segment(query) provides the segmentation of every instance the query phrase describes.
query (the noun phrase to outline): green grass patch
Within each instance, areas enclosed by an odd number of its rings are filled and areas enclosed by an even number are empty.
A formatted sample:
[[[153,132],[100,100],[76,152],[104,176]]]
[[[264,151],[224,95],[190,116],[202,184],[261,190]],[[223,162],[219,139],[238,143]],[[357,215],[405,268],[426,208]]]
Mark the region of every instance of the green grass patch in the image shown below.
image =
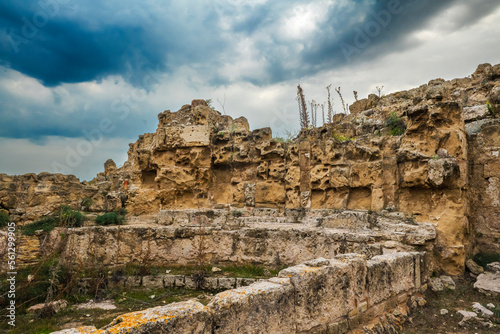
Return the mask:
[[[349,142],[353,140],[353,138],[347,136],[341,133],[339,133],[334,129],[332,129],[331,136],[332,138],[338,142],[345,143]]]
[[[81,204],[85,209],[85,211],[89,211],[91,206],[93,205],[93,200],[89,197],[84,197],[82,200]]]
[[[80,212],[72,209],[68,206],[61,206],[56,212],[51,215],[29,224],[23,226],[22,231],[23,235],[33,236],[37,230],[41,230],[45,232],[49,232],[56,227],[82,227],[85,220],[85,216]]]
[[[25,235],[29,236],[33,236],[37,230],[41,230],[45,232],[49,232],[51,231],[58,226],[59,222],[59,219],[55,217],[45,217],[35,222],[23,226],[22,230],[22,234]]]
[[[392,112],[388,118],[386,120],[386,126],[387,126],[389,130],[389,134],[393,136],[400,136],[404,134],[406,130],[406,125],[402,119],[394,112]]]
[[[243,278],[261,278],[265,277],[264,270],[268,269],[272,276],[276,276],[279,272],[281,270],[288,266],[282,266],[278,268],[271,268],[263,266],[253,265],[234,265],[230,266],[218,265],[213,265],[207,264],[202,269],[206,274],[208,276],[219,276],[223,275],[228,277]],[[175,275],[193,275],[199,272],[200,268],[194,265],[173,265],[162,267],[151,267],[132,264],[128,264],[121,268],[115,269],[112,275],[121,276],[135,276],[162,275],[166,274]],[[217,267],[221,269],[221,271],[216,273],[212,273],[212,267]]]
[[[181,288],[153,289],[135,288],[124,292],[118,293],[114,296],[114,300],[117,307],[132,310],[138,310],[146,308],[169,304],[169,303],[178,302],[197,297],[199,295],[205,293],[202,291],[192,290]]]
[[[52,318],[40,318],[32,316],[22,316],[20,317],[16,317],[16,327],[9,326],[4,318],[0,326],[0,332],[4,333],[15,334],[48,334],[58,330],[58,327]]]
[[[95,223],[98,225],[104,226],[113,225],[119,225],[123,224],[125,220],[125,216],[119,214],[115,212],[109,212],[99,216],[95,219]]]
[[[222,272],[228,273],[230,277],[253,278],[258,278],[265,277],[264,270],[268,269],[272,276],[276,276],[281,269],[275,269],[267,268],[262,266],[246,265],[239,265],[237,266],[225,266],[220,268],[224,271]]]
[[[0,228],[3,227],[7,226],[7,225],[10,221],[10,217],[6,210],[0,210]]]

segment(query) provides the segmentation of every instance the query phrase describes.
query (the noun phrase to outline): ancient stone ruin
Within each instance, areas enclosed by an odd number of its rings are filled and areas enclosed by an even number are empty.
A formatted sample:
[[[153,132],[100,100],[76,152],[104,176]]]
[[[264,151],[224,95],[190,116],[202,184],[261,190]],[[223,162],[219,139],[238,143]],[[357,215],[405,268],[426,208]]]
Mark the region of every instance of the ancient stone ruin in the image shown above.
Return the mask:
[[[101,265],[109,268],[130,263],[145,263],[149,265],[192,264],[197,262],[196,242],[203,239],[205,260],[211,264],[261,264],[285,268],[275,277],[245,286],[234,279],[223,284],[229,290],[219,293],[206,306],[194,301],[171,304],[120,316],[100,330],[90,326],[58,333],[343,333],[365,327],[365,331],[379,332],[379,325],[365,326],[385,314],[381,327],[397,329],[406,305],[415,293],[426,288],[431,272],[441,270],[452,276],[464,273],[466,260],[477,252],[500,253],[500,107],[500,65],[483,64],[470,77],[448,81],[437,79],[417,88],[380,97],[372,95],[351,105],[349,114],[336,114],[331,124],[302,130],[298,137],[288,142],[273,138],[270,127],[251,131],[246,119],[222,115],[201,100],[194,100],[176,112],[165,111],[159,114],[157,132],[141,135],[129,148],[127,161],[119,169],[111,159],[105,163],[105,171],[89,182],[81,182],[74,176],[46,173],[17,176],[0,175],[0,204],[19,224],[36,220],[64,204],[79,208],[84,197],[93,199],[90,211],[103,212],[126,208],[128,218],[125,226],[89,226],[55,230],[22,239],[20,247],[25,249],[18,260],[27,266],[59,248],[62,262],[69,267],[83,268]],[[387,119],[396,118],[405,128],[403,135],[393,135]],[[156,284],[165,287],[168,278],[160,276]],[[2,238],[1,250],[5,253],[5,242]],[[180,284],[189,284],[186,276]]]

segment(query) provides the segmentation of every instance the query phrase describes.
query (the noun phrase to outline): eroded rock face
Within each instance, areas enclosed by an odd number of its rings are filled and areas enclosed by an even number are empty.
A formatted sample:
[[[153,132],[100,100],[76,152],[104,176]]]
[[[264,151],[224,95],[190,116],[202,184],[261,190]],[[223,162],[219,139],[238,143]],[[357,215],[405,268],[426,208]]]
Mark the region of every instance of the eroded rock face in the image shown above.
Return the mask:
[[[351,115],[336,115],[333,123],[317,128],[303,130],[296,139],[288,143],[273,139],[270,127],[251,131],[245,118],[234,119],[209,108],[204,100],[194,100],[176,112],[165,111],[159,114],[157,132],[141,135],[129,148],[127,161],[118,169],[112,161],[105,162],[105,171],[88,183],[81,183],[73,177],[45,174],[16,177],[0,175],[0,207],[10,210],[18,219],[33,220],[61,204],[78,206],[83,197],[91,197],[94,203],[90,210],[107,211],[125,207],[132,215],[155,214],[160,210],[235,207],[344,210],[349,209],[380,211],[387,209],[403,212],[416,221],[436,224],[438,235],[435,250],[442,268],[452,274],[463,272],[466,252],[478,251],[498,252],[500,203],[500,121],[485,107],[487,101],[496,104],[500,84],[499,65],[482,64],[472,77],[448,81],[437,79],[417,88],[380,97],[372,95],[351,105]],[[400,136],[392,136],[385,121],[393,114],[406,124],[406,132]],[[471,235],[478,235],[476,244]]]
[[[116,164],[112,159],[108,159],[104,164],[104,170],[105,168],[104,175],[107,176],[115,171],[116,171]]]
[[[370,106],[377,108],[344,117],[336,124],[302,132],[297,140],[290,143],[279,142],[272,138],[270,128],[249,131],[247,121],[224,116],[202,104],[193,103],[174,113],[167,111],[159,115],[159,125],[156,133],[140,136],[138,141],[130,146],[129,159],[122,168],[110,176],[128,174],[127,208],[131,213],[142,214],[161,209],[213,207],[224,205],[239,207],[312,208],[381,210],[390,208],[414,214],[417,220],[436,223],[441,234],[439,240],[443,267],[455,273],[462,272],[465,260],[465,242],[464,237],[466,204],[463,196],[467,186],[467,142],[461,105],[454,102],[445,102],[449,88],[443,88],[446,83],[440,81],[429,86],[440,94],[426,88],[411,94],[422,96],[421,100],[407,104],[384,98],[370,97]],[[386,136],[373,136],[377,129],[384,131],[385,117],[395,105],[407,114],[408,129],[402,137]],[[336,136],[340,133],[358,136],[356,140],[341,143]],[[361,113],[367,124],[352,128]],[[126,191],[115,183],[115,191]]]
[[[41,173],[39,174],[29,174],[18,176],[11,176],[4,174],[0,174],[0,208],[9,209],[12,219],[16,221],[31,221],[37,219],[42,216],[47,215],[54,211],[62,205],[70,205],[75,207],[79,207],[82,199],[87,196],[92,198],[98,191],[97,187],[93,189],[84,185],[75,176],[58,174]]]

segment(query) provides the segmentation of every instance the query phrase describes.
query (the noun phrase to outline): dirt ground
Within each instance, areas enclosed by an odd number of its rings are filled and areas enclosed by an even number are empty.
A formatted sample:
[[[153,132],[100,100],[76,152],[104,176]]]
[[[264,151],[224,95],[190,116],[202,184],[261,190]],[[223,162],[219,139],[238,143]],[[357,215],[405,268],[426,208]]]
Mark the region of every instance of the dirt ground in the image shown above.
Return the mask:
[[[406,322],[402,334],[443,333],[486,333],[496,334],[500,333],[500,297],[487,296],[475,290],[473,286],[475,279],[469,276],[453,277],[456,284],[456,289],[440,292],[434,292],[428,289],[423,295],[428,303],[424,306],[412,311],[410,315],[410,321]],[[478,302],[485,306],[490,303],[495,305],[494,313],[493,317],[489,319],[495,326],[491,328],[486,328],[478,322],[472,323],[464,327],[460,326],[459,323],[463,317],[456,312],[460,310],[473,311],[472,304]],[[443,315],[439,312],[443,309],[447,309],[448,313]]]

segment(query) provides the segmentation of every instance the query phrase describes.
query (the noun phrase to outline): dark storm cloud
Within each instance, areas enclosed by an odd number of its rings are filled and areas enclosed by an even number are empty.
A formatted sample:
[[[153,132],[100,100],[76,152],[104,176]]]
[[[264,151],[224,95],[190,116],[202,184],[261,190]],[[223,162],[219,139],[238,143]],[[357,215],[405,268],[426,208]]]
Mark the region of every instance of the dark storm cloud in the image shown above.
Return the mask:
[[[261,35],[270,37],[267,42],[255,43],[268,75],[261,78],[252,76],[251,81],[260,85],[316,73],[322,70],[342,66],[356,60],[362,60],[412,46],[404,41],[410,33],[425,26],[429,20],[439,15],[452,4],[461,4],[468,7],[466,12],[458,16],[450,23],[457,27],[473,23],[500,5],[497,1],[482,0],[471,2],[463,0],[387,0],[333,1],[325,6],[327,19],[318,23],[317,31],[306,40],[292,41],[278,36],[279,25],[293,7],[315,2],[307,1],[271,1],[253,5],[240,1],[187,1],[180,4],[157,2],[144,2],[139,6],[131,1],[95,3],[88,1],[43,0],[39,1],[8,2],[0,4],[0,32],[5,37],[0,49],[0,64],[40,80],[47,86],[96,80],[115,74],[120,75],[133,84],[135,79],[143,74],[145,65],[159,67],[164,71],[171,72],[181,65],[194,66],[206,75],[208,81],[221,84],[228,80],[216,73],[216,68],[228,60],[235,61],[238,53],[235,45],[240,38],[250,38]],[[301,63],[299,68],[290,67],[285,59],[294,59]],[[307,44],[303,51],[294,51],[293,45],[299,43]],[[49,3],[60,4],[57,11],[47,9]],[[385,20],[384,14],[378,18],[379,13],[389,13],[388,24],[380,23]],[[222,21],[230,21],[229,28],[223,28]],[[31,27],[35,31],[32,36],[25,36]],[[245,80],[249,76],[243,76],[237,80]]]
[[[455,16],[450,29],[460,29],[466,27],[475,23],[481,18],[494,12],[498,8],[500,7],[500,3],[497,1],[485,0],[473,1],[462,0],[456,2],[462,6],[462,11]]]
[[[4,36],[0,48],[0,64],[37,79],[47,86],[54,86],[64,83],[75,83],[102,79],[109,75],[119,74],[134,84],[134,78],[142,76],[145,66],[161,67],[165,72],[185,63],[195,63],[206,59],[206,55],[199,51],[210,46],[220,47],[217,34],[201,28],[214,26],[214,15],[207,15],[193,18],[178,12],[178,8],[168,5],[162,7],[162,16],[153,6],[141,8],[142,12],[122,11],[127,9],[128,5],[126,1],[116,3],[116,7],[110,8],[87,1],[82,1],[71,4],[69,0],[42,0],[13,3],[9,2],[0,4],[0,36]],[[57,10],[46,10],[47,3],[58,3],[58,1],[65,4],[60,4]],[[190,14],[198,14],[194,11]]]
[[[20,139],[25,138],[37,144],[43,144],[47,136],[55,136],[71,138],[87,137],[91,140],[92,135],[98,132],[107,138],[112,137],[128,138],[135,137],[135,134],[154,131],[155,125],[155,112],[147,116],[148,120],[144,121],[144,115],[132,112],[121,113],[105,112],[110,110],[109,101],[94,102],[90,111],[81,106],[70,112],[65,112],[50,105],[37,105],[17,99],[15,104],[5,103],[1,110],[0,137]],[[29,113],[19,111],[29,109]],[[0,99],[4,98],[0,93]]]
[[[151,91],[154,87],[151,83],[145,84],[143,79],[152,68],[159,73],[172,74],[182,67],[190,68],[203,80],[202,85],[218,86],[245,81],[260,86],[313,75],[320,72],[342,67],[356,61],[364,61],[414,47],[419,43],[411,37],[413,33],[426,28],[431,20],[439,17],[447,10],[463,9],[445,20],[447,32],[474,23],[500,6],[500,2],[487,0],[468,1],[464,0],[396,0],[280,1],[253,3],[238,0],[170,1],[133,1],[129,0],[96,2],[87,0],[32,0],[0,2],[0,65],[36,79],[49,88],[66,83],[77,83],[102,80],[111,75],[119,76],[136,88]],[[65,97],[52,90],[53,102],[41,105],[13,96],[8,92],[0,90],[0,137],[25,138],[40,141],[46,136],[81,137],[83,129],[95,129],[100,119],[112,116],[113,100],[119,98],[119,94],[104,101],[93,101],[92,96],[86,96],[91,108],[76,107],[67,113],[62,112]],[[320,16],[309,33],[290,35],[289,30],[295,28],[284,23],[295,14],[294,8],[324,5],[319,10]],[[151,124],[144,125],[144,116],[133,110],[125,121],[116,123],[117,129],[108,136],[123,137],[151,130]],[[241,50],[240,41],[248,41],[248,50]],[[193,91],[200,85],[199,81],[193,80]],[[252,64],[247,70],[245,61]],[[92,93],[79,91],[82,95]],[[234,65],[225,70],[227,64]]]
[[[270,65],[267,69],[273,73],[272,80],[276,81],[308,75],[333,68],[338,68],[359,61],[372,60],[377,57],[418,46],[418,41],[410,39],[411,34],[421,29],[425,29],[430,20],[439,16],[453,5],[461,4],[467,8],[466,14],[453,17],[448,24],[455,28],[474,23],[500,6],[500,2],[492,2],[488,0],[481,0],[473,3],[463,0],[390,0],[370,1],[359,1],[341,9],[331,6],[328,11],[327,20],[321,24],[309,47],[299,54],[301,68],[284,68],[282,63],[276,62]],[[360,22],[354,19],[360,15],[364,17]]]

